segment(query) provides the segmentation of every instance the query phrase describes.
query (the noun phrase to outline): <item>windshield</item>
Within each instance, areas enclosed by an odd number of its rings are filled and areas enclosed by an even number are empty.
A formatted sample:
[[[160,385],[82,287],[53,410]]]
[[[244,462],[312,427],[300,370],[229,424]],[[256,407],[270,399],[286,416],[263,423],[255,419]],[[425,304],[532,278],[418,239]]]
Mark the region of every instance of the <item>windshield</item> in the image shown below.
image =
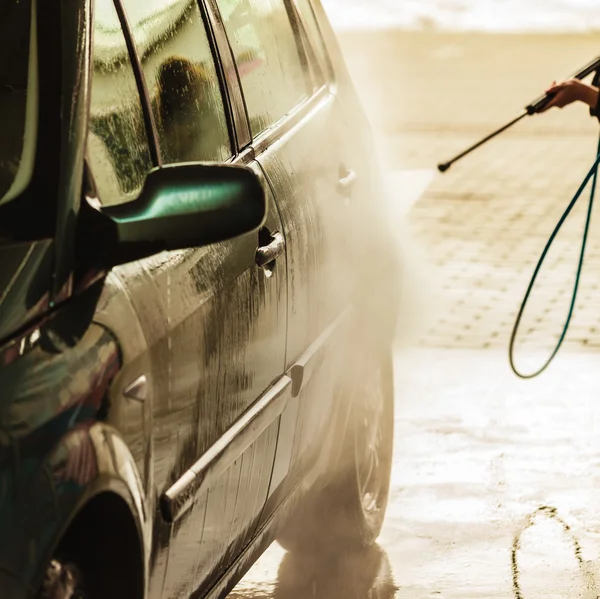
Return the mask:
[[[33,170],[37,124],[37,98],[38,100],[35,10],[35,3],[25,0],[3,0],[0,4],[0,205],[17,197],[29,184]]]

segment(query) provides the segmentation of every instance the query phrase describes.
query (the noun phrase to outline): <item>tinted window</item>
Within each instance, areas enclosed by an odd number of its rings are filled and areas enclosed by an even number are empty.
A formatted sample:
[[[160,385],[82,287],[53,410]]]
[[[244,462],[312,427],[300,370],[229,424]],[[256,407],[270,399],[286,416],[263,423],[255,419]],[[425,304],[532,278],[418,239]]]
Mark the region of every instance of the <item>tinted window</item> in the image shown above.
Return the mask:
[[[140,56],[157,126],[162,157],[165,163],[193,161],[224,161],[232,155],[231,145],[220,86],[208,38],[197,0],[168,0],[160,3],[143,0],[124,0],[137,49]]]
[[[139,95],[123,34],[112,0],[96,0],[95,9],[92,86],[91,90],[90,127],[88,138],[88,157],[100,200],[105,205],[122,203],[135,198],[139,192],[146,176],[152,165]]]
[[[37,105],[37,81],[35,41],[34,16],[30,2],[21,0],[4,0],[0,8],[0,187],[0,204],[14,198],[23,191],[28,184],[32,174],[35,152]]]
[[[251,133],[255,136],[283,117],[309,94],[310,90],[307,75],[303,68],[301,57],[285,4],[283,0],[217,0],[236,61],[251,123]]]

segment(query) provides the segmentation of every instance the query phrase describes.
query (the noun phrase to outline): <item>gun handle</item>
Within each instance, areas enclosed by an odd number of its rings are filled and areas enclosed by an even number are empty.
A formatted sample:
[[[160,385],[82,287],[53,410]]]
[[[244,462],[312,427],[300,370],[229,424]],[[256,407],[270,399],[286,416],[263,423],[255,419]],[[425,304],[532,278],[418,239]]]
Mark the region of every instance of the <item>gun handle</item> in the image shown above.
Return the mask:
[[[528,115],[532,115],[538,112],[547,106],[548,103],[554,98],[556,94],[552,93],[551,95],[547,93],[539,97],[528,105],[525,109],[527,111]]]

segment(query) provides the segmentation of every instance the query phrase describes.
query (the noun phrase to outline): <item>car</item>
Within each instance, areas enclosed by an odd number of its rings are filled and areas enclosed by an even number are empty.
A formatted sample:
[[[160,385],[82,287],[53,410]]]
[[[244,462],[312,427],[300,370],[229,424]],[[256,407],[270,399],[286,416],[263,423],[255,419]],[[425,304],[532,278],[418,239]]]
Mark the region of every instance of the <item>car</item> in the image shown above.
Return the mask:
[[[319,0],[61,0],[57,3],[7,0],[0,9],[0,500],[0,595],[3,599],[223,597],[275,539],[294,554],[320,554],[373,545],[382,526],[390,483],[394,412],[393,344],[398,314],[399,265],[393,232],[382,208],[383,184],[373,137],[334,34]]]

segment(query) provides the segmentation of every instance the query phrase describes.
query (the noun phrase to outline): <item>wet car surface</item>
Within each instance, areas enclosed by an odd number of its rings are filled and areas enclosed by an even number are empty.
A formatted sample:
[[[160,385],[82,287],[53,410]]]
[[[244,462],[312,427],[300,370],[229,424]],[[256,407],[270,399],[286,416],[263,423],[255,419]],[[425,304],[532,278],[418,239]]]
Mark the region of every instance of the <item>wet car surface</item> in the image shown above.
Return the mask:
[[[3,598],[224,596],[275,538],[298,556],[318,542],[327,552],[338,546],[372,547],[383,522],[389,488],[393,434],[393,378],[391,341],[396,320],[396,262],[390,235],[376,201],[382,189],[370,132],[332,32],[318,2],[278,0],[164,0],[149,3],[132,0],[70,0],[59,10],[32,2],[9,2],[0,11],[0,28],[15,60],[2,62],[2,127],[8,141],[0,141],[0,227],[0,588]]]

